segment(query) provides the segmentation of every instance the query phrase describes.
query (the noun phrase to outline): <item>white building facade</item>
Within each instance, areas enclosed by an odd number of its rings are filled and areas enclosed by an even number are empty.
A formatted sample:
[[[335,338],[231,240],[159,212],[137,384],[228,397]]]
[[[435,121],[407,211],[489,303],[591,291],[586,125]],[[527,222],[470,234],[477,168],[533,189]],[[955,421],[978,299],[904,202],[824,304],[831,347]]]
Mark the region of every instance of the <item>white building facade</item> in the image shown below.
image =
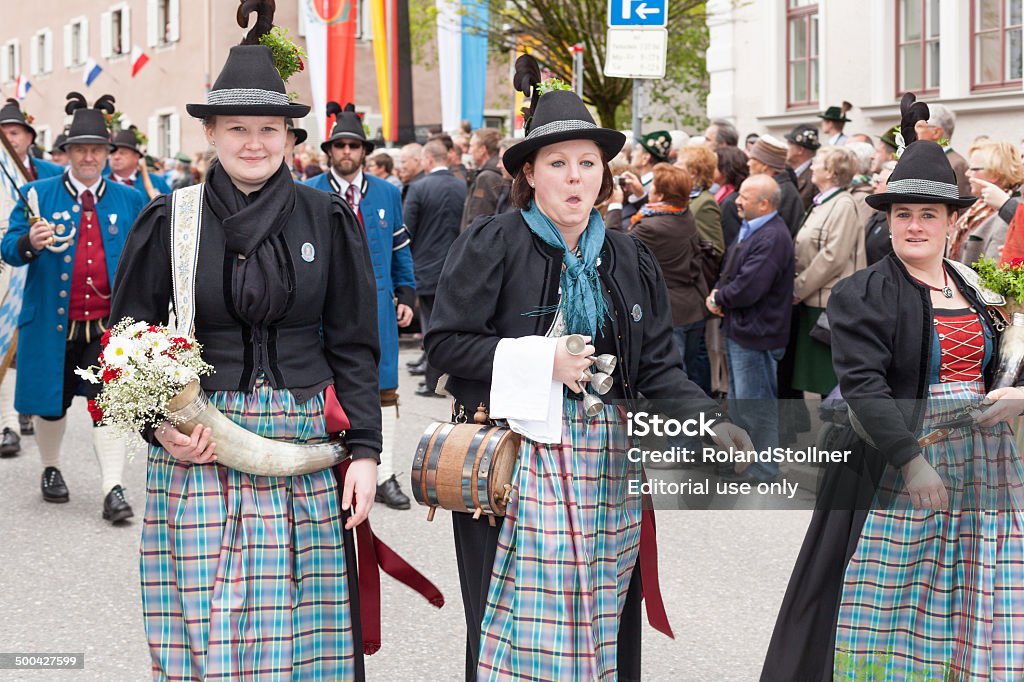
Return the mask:
[[[710,78],[708,117],[732,119],[743,135],[753,132],[783,134],[799,123],[814,122],[818,113],[845,100],[854,105],[846,133],[864,132],[875,138],[899,121],[899,97],[908,90],[927,102],[941,102],[957,114],[957,126],[951,143],[964,151],[979,134],[1019,144],[1024,136],[1024,82],[1022,78],[1022,19],[1024,0],[712,0],[707,3],[710,44],[706,59]]]

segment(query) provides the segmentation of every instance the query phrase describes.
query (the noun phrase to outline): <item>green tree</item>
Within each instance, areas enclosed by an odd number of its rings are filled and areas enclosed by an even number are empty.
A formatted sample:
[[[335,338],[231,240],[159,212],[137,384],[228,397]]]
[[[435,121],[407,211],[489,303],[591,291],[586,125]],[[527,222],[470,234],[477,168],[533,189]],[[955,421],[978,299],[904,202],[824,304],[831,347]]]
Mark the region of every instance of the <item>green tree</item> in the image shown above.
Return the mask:
[[[532,52],[542,66],[567,82],[571,80],[572,64],[571,47],[579,42],[584,45],[584,101],[595,109],[602,126],[620,128],[629,125],[632,80],[605,76],[603,70],[606,53],[607,0],[489,0],[490,26],[481,29],[488,34],[493,59],[507,60],[511,49],[519,38],[530,44]],[[655,82],[650,98],[681,125],[699,126],[703,121],[708,87],[705,56],[708,45],[705,3],[692,0],[670,0],[667,26],[669,37],[666,78]],[[426,47],[436,35],[436,12],[433,0],[409,0],[414,60],[418,63],[431,63],[435,60]]]

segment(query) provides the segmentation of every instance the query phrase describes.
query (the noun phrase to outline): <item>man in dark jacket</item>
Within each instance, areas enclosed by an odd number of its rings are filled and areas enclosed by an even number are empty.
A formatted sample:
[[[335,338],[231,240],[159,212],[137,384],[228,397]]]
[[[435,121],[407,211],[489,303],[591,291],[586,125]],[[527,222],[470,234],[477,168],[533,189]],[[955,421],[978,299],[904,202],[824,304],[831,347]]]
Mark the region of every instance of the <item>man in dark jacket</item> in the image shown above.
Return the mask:
[[[795,274],[793,242],[786,225],[778,214],[781,192],[778,183],[765,174],[753,175],[742,184],[736,205],[743,222],[737,240],[729,249],[719,281],[706,300],[706,306],[711,313],[723,317],[722,331],[725,337],[729,372],[729,411],[739,425],[748,430],[758,451],[778,446],[777,366],[785,351],[790,332],[792,308],[792,284]],[[777,463],[755,463],[745,472],[745,476],[760,481],[775,479],[779,472]]]
[[[817,194],[817,190],[811,181],[811,172],[810,167],[817,150],[821,146],[818,137],[818,131],[816,127],[806,124],[800,124],[785,136],[788,145],[787,162],[792,169],[796,178],[796,186],[802,200],[805,211],[810,209],[813,197]]]
[[[497,205],[502,189],[503,177],[498,167],[498,149],[501,139],[501,132],[492,128],[483,128],[474,132],[470,139],[469,150],[476,172],[469,189],[468,196],[463,213],[460,229],[465,230],[473,220],[480,216],[493,215],[497,213]]]
[[[460,225],[467,194],[466,183],[447,169],[447,149],[441,140],[433,140],[424,145],[422,152],[424,176],[409,186],[403,205],[406,228],[410,235],[421,323],[421,327],[425,332],[428,327],[438,280],[450,246],[460,234]],[[439,375],[428,364],[425,368],[425,381],[415,390],[418,395],[433,396]]]
[[[786,166],[787,148],[785,143],[770,135],[764,135],[758,139],[751,151],[748,166],[751,176],[764,174],[774,178],[781,192],[781,199],[776,209],[788,228],[791,236],[794,238],[802,223],[805,210],[795,183],[795,177]]]

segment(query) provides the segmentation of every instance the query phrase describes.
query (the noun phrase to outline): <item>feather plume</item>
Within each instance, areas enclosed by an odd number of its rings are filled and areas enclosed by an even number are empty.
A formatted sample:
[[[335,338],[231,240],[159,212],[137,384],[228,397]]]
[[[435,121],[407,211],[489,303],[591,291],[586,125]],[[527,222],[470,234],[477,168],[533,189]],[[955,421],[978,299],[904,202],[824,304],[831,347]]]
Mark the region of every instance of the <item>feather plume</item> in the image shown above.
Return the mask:
[[[76,110],[88,107],[87,101],[81,93],[73,91],[67,94],[66,99],[68,100],[65,107],[65,113],[71,115]]]
[[[19,101],[15,98],[7,98],[6,100],[6,104],[8,105],[12,105],[19,108],[20,110],[20,105]]]
[[[93,108],[100,110],[112,115],[116,112],[115,101],[114,97],[109,94],[104,94],[94,102]]]
[[[326,106],[326,113],[327,117],[334,116],[336,120],[337,117],[342,111],[341,105],[334,101],[329,101]]]
[[[270,32],[273,27],[274,14],[276,10],[276,0],[241,0],[236,13],[236,23],[243,29],[247,27],[250,14],[256,13],[257,17],[253,25],[241,43],[243,45],[258,45],[262,36]]]
[[[904,148],[917,140],[915,126],[917,122],[923,120],[927,121],[930,116],[929,108],[924,102],[916,100],[916,96],[909,92],[903,95],[900,106],[901,115],[900,134],[897,138],[897,156],[901,155]]]
[[[526,97],[530,97],[530,105],[521,109],[524,119],[526,132],[529,130],[529,122],[536,110],[539,93],[538,86],[542,80],[542,76],[539,64],[532,55],[524,54],[517,58],[514,71],[513,84],[516,90],[523,93]]]
[[[853,106],[850,102],[846,101],[842,101],[840,108],[841,116],[845,117],[848,112],[852,110]]]

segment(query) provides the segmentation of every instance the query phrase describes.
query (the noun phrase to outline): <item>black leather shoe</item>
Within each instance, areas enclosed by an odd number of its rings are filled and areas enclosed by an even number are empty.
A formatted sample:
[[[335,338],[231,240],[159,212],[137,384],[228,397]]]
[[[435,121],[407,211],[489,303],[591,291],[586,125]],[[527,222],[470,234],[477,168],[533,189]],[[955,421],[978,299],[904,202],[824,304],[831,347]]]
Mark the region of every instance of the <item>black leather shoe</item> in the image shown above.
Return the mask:
[[[16,455],[21,451],[19,435],[7,427],[4,427],[0,441],[0,457],[11,457]]]
[[[41,488],[43,499],[48,502],[57,503],[66,503],[69,499],[69,492],[61,473],[58,468],[50,466],[45,468],[42,475]]]
[[[115,485],[107,495],[104,500],[102,517],[106,520],[115,523],[125,520],[134,516],[133,510],[126,500],[124,494],[124,490],[121,485]]]
[[[434,391],[428,388],[426,382],[420,382],[414,392],[417,396],[426,397],[442,397],[437,395]]]
[[[422,364],[425,363],[426,358],[425,353],[421,353],[421,354],[417,359],[410,361],[406,361],[406,367],[410,369]]]
[[[410,507],[410,500],[402,491],[394,475],[393,475],[377,487],[375,501],[383,503],[390,508],[398,510],[408,510]]]
[[[415,376],[422,376],[426,374],[426,360],[420,363],[409,368],[409,374]]]
[[[18,421],[19,419],[19,428],[21,436],[30,436],[34,435],[34,427],[31,415],[27,415],[19,414]]]

